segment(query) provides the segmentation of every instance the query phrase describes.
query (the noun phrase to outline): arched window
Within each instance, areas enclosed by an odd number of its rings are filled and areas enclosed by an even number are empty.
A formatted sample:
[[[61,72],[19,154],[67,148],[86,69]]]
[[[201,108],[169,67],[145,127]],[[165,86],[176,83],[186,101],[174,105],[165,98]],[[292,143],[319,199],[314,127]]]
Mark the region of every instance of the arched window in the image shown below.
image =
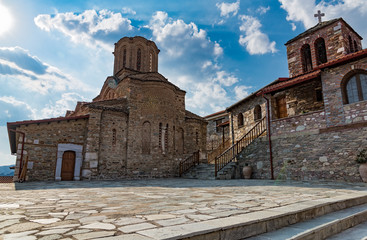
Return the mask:
[[[237,118],[238,126],[238,127],[242,127],[244,124],[243,114],[241,113],[239,113]]]
[[[354,39],[354,49],[356,53],[358,50],[358,46],[356,41]]]
[[[123,53],[123,68],[127,67],[126,66],[126,48],[124,48]]]
[[[196,145],[200,144],[199,143],[199,134],[198,130],[196,130],[195,137]]]
[[[116,129],[112,129],[112,145],[113,147],[116,146],[117,139],[116,134]]]
[[[153,70],[153,55],[154,54],[150,53],[149,58],[149,71],[152,72]]]
[[[316,57],[317,61],[317,65],[328,62],[327,61],[327,55],[326,51],[325,42],[323,38],[318,38],[315,42]]]
[[[170,125],[166,124],[165,133],[164,140],[165,144],[164,145],[164,151],[167,152],[168,150],[168,134],[169,126]]]
[[[260,105],[256,105],[254,109],[254,120],[256,121],[261,119],[262,117],[261,107]]]
[[[367,72],[365,71],[355,71],[353,75],[349,75],[343,82],[342,84],[343,100],[345,104],[348,104],[357,102],[367,100]]]
[[[349,46],[350,53],[353,53],[354,52],[353,43],[351,37],[352,36],[348,36]]]
[[[312,62],[310,45],[306,44],[302,46],[301,50],[301,54],[303,69],[304,72],[308,72],[312,70],[313,69]]]
[[[151,126],[150,122],[147,121],[143,123],[142,136],[142,154],[146,154],[146,155],[150,154],[151,144]]]
[[[163,150],[162,149],[162,123],[159,123],[159,141],[158,139],[159,143],[159,149]]]
[[[141,68],[141,50],[139,47],[137,51],[137,57],[136,68],[139,72]]]

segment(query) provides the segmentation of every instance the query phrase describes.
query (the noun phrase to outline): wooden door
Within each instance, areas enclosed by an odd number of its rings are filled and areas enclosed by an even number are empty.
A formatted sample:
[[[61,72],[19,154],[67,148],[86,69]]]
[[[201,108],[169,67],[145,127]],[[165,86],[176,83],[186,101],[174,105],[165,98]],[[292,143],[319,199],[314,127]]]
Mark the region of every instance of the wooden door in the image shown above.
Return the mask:
[[[276,98],[277,108],[278,112],[277,110],[278,116],[276,117],[280,118],[284,118],[288,116],[287,111],[286,103],[286,99],[284,95],[283,97]]]
[[[65,151],[63,155],[62,161],[61,180],[68,181],[73,180],[74,176],[75,160],[75,152],[73,151]]]

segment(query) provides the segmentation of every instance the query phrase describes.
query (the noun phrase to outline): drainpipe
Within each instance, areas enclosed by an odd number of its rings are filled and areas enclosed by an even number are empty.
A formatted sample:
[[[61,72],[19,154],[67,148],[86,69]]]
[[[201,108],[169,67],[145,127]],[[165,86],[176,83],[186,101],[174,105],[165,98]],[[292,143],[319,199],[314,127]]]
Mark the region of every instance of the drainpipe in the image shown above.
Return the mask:
[[[267,121],[268,129],[267,127],[268,133],[269,151],[270,162],[271,172],[271,179],[274,180],[274,173],[273,164],[272,147],[271,135],[270,114],[270,103],[269,99],[264,96],[264,94],[262,94],[262,97],[266,100],[267,104]]]
[[[10,131],[21,134],[22,136],[22,148],[21,152],[20,163],[18,175],[18,180],[20,176],[22,171],[23,165],[23,155],[24,149],[25,137],[25,133],[20,131],[12,130],[14,129],[9,129]]]

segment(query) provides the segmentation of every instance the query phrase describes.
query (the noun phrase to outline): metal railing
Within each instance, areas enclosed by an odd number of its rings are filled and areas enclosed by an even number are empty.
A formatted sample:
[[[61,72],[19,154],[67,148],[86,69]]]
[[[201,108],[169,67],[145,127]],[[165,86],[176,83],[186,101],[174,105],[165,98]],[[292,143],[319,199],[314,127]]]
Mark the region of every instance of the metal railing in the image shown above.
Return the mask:
[[[266,118],[264,117],[251,129],[239,140],[231,147],[229,148],[224,152],[215,158],[215,177],[217,177],[217,173],[222,169],[228,164],[235,161],[237,156],[243,149],[249,145],[256,139],[262,135],[266,130]]]
[[[208,164],[211,164],[215,162],[215,157],[219,155],[219,154],[223,152],[231,146],[231,141],[232,140],[228,139],[223,142],[215,149],[208,153],[208,158],[207,156],[208,162]]]
[[[182,161],[180,161],[179,170],[179,176],[181,177],[183,173],[184,173],[190,169],[192,167],[199,164],[199,151],[196,151],[190,156],[184,160]]]

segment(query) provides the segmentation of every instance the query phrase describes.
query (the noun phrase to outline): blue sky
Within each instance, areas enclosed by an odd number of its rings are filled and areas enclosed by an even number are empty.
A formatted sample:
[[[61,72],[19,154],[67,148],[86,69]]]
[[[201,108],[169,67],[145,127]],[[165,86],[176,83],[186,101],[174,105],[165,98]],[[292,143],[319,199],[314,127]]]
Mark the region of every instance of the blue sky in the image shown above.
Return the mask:
[[[326,1],[304,0],[243,0],[239,1],[193,0],[170,1],[166,0],[123,0],[102,1],[50,0],[0,0],[0,166],[14,163],[14,156],[10,155],[6,126],[6,122],[63,116],[66,110],[74,108],[77,101],[89,101],[97,95],[107,76],[112,75],[113,63],[113,44],[123,37],[139,35],[155,41],[161,51],[159,55],[159,72],[186,92],[186,109],[203,116],[221,110],[276,79],[288,76],[285,42],[316,24],[318,20],[312,16],[318,9],[326,13],[324,20],[342,17],[363,37],[367,39],[367,28],[365,22],[367,15],[367,0],[334,0]]]

